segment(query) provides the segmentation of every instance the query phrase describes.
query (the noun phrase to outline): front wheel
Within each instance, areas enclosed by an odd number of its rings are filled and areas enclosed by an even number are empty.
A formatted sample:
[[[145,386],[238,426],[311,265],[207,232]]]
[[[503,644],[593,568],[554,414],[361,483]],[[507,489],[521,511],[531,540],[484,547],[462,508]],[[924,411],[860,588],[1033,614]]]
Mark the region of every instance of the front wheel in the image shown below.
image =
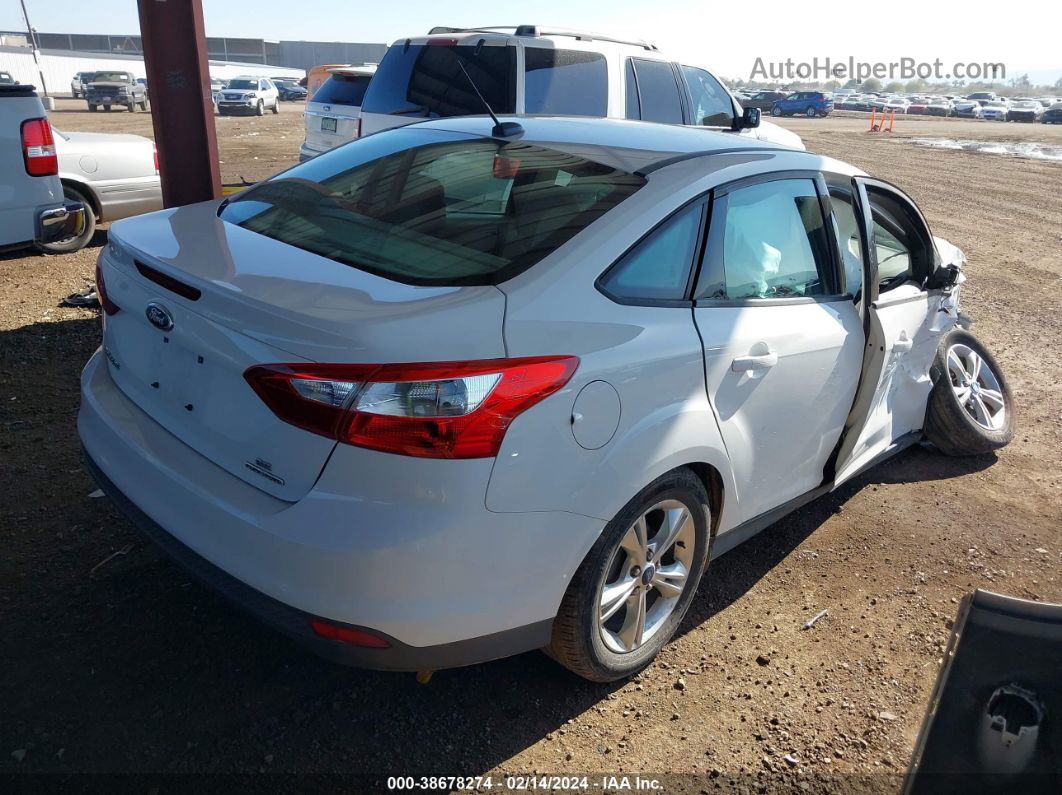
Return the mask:
[[[974,336],[964,329],[955,329],[943,337],[931,370],[931,377],[934,383],[928,403],[925,424],[925,436],[944,454],[954,456],[963,456],[983,454],[1003,447],[1013,439],[1015,426],[1015,413],[1012,393],[994,356]]]
[[[89,112],[97,112],[98,110],[98,105],[94,104],[89,104],[88,107]]]
[[[126,107],[128,111],[132,113],[136,111],[136,105],[135,101],[129,103]]]
[[[146,96],[139,104],[141,110],[145,112],[149,110],[150,104],[149,106],[149,101]]]
[[[781,117],[783,114],[781,108],[777,107],[773,107],[771,110],[771,115],[775,117]]]
[[[261,100],[259,100],[256,106],[255,116],[256,115],[260,117],[264,115],[264,102]]]
[[[279,99],[274,102],[272,109],[273,114],[278,114],[279,112]]]
[[[675,633],[695,593],[708,558],[710,542],[708,496],[700,479],[692,471],[682,468],[663,475],[636,495],[606,527],[573,576],[554,622],[551,641],[544,651],[571,671],[591,681],[606,682],[629,677],[646,667]]]

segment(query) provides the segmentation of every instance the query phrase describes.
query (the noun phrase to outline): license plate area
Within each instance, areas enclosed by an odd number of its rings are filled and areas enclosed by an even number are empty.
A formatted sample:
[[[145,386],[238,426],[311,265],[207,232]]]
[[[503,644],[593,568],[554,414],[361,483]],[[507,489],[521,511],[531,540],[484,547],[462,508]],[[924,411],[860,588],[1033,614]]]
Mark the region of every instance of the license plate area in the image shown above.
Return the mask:
[[[321,131],[323,132],[336,133],[337,129],[337,118],[333,117],[321,117]]]

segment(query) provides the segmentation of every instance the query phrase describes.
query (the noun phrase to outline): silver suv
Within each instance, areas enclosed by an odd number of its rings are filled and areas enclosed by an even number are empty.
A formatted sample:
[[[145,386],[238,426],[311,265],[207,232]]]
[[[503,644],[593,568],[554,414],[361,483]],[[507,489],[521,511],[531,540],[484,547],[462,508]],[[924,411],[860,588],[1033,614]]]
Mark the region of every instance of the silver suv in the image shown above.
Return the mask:
[[[495,113],[622,118],[721,129],[769,142],[804,149],[799,136],[770,122],[759,123],[758,114],[746,114],[725,86],[707,70],[673,61],[648,42],[624,40],[583,32],[524,25],[513,27],[456,28],[436,27],[426,36],[402,38],[389,48],[365,94],[361,115],[362,135],[428,118],[484,114],[484,100]]]

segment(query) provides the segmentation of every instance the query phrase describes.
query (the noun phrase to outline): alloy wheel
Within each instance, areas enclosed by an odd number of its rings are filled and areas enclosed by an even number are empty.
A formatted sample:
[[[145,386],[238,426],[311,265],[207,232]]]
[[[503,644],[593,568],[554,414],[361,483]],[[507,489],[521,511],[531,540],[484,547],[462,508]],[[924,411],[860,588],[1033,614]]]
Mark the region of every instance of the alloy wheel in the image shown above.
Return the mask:
[[[981,355],[967,345],[955,344],[948,348],[946,359],[948,373],[956,399],[970,417],[982,428],[995,431],[1004,427],[1006,420],[1006,409],[1003,390],[998,378]]]
[[[687,584],[695,551],[696,533],[693,517],[685,504],[676,500],[663,500],[645,511],[628,529],[613,553],[597,593],[596,606],[601,640],[610,651],[620,654],[633,652],[645,644],[662,628],[677,606]]]

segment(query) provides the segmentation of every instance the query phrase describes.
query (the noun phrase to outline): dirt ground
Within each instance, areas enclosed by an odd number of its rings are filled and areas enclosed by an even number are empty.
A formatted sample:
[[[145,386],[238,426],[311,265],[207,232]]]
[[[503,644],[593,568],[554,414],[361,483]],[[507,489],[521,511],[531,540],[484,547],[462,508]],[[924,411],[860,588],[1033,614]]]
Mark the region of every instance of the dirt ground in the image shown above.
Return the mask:
[[[93,311],[58,308],[58,301],[90,280],[104,230],[87,250],[68,256],[11,255],[0,259],[0,621],[0,770],[60,774],[36,780],[42,785],[83,784],[73,773],[285,774],[257,784],[283,790],[307,787],[290,775],[494,775],[512,772],[670,774],[671,789],[840,792],[897,790],[908,763],[959,598],[978,587],[1030,599],[1062,601],[1062,476],[1062,383],[1060,293],[1062,270],[1062,163],[918,147],[905,139],[912,136],[1062,140],[1062,128],[942,119],[898,119],[893,135],[867,135],[865,118],[782,120],[803,136],[809,149],[845,159],[908,190],[925,212],[935,233],[964,247],[970,260],[963,304],[1010,378],[1019,414],[1017,439],[997,455],[957,460],[918,446],[792,515],[712,565],[679,636],[641,677],[609,686],[580,681],[538,653],[438,674],[425,687],[411,676],[344,669],[318,659],[236,611],[163,558],[95,490],[81,464],[75,425],[80,368],[98,343],[98,317]],[[217,119],[223,180],[259,179],[295,161],[301,136],[301,105],[286,105],[280,116]],[[88,113],[79,102],[61,101],[51,120],[61,129],[151,133],[149,114]],[[184,779],[185,786],[248,784],[244,778]],[[830,613],[807,632],[801,625],[823,609]],[[341,788],[344,778],[319,778],[317,786]]]

